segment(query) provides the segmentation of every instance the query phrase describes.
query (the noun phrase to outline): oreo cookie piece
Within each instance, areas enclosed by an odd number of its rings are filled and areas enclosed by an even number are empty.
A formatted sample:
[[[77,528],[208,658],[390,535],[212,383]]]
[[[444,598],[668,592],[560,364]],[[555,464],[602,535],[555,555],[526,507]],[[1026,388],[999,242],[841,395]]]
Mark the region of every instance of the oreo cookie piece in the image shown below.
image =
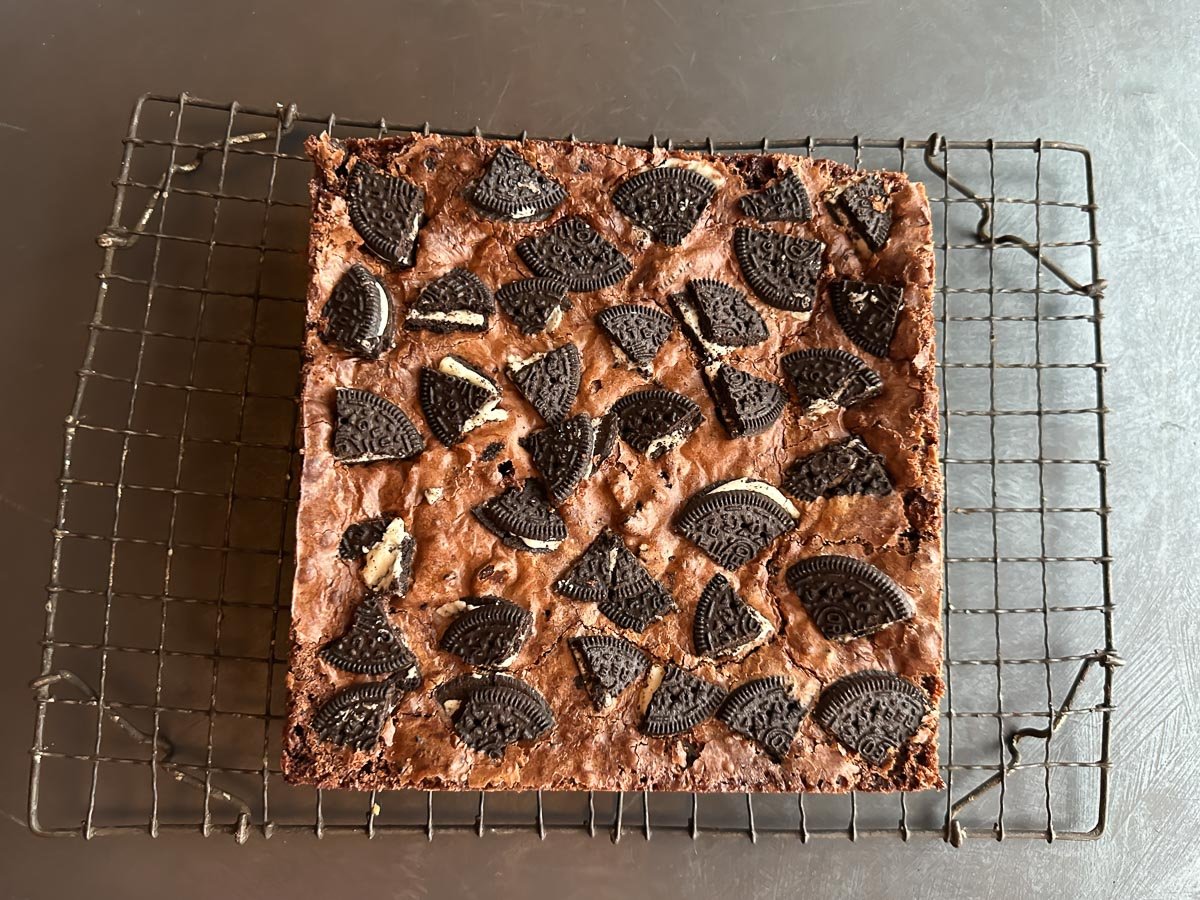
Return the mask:
[[[869,635],[889,626],[911,618],[915,613],[913,602],[906,592],[881,570],[858,559],[839,555],[823,555],[802,560],[789,568],[786,575],[788,586],[796,593],[815,624],[827,639],[845,641]]]
[[[731,437],[749,436],[761,433],[773,425],[780,417],[786,404],[784,392],[778,385],[722,362],[705,370],[705,377],[720,420]]]
[[[790,695],[790,681],[781,676],[757,679],[744,683],[731,692],[715,715],[733,730],[753,740],[777,763],[782,763],[790,750],[807,709]]]
[[[762,317],[748,301],[745,294],[731,285],[712,279],[689,280],[687,293],[671,296],[671,302],[704,362],[709,364],[735,349],[760,343],[768,337],[767,327]]]
[[[724,689],[687,672],[673,663],[668,663],[665,669],[656,665],[652,670],[647,691],[648,699],[639,728],[643,734],[654,736],[672,735],[687,732],[713,715],[727,695]]]
[[[599,602],[597,608],[599,612],[620,627],[641,633],[649,626],[675,607],[674,600],[664,586],[646,573],[646,580],[635,590],[623,591],[614,589],[608,597]],[[646,572],[642,566],[641,571]]]
[[[807,191],[803,183],[794,171],[789,171],[764,190],[743,196],[740,201],[741,210],[746,215],[757,219],[762,222],[781,221],[806,222],[812,218],[813,208]]]
[[[616,415],[610,411],[594,420],[597,433],[594,464],[597,468],[610,457],[615,448],[617,439],[619,435],[619,421]]]
[[[785,491],[803,501],[853,495],[885,495],[891,492],[893,487],[881,457],[870,450],[860,438],[852,436],[842,441],[831,444],[809,455],[796,460],[786,471],[781,487]]]
[[[698,599],[693,622],[693,641],[698,655],[714,657],[736,654],[760,643],[770,634],[771,626],[769,621],[737,595],[728,579],[718,573],[709,582]]]
[[[839,349],[810,349],[795,351],[784,356],[781,361],[782,368],[793,387],[800,407],[807,413],[825,413],[840,407],[846,408],[880,394],[883,389],[882,379],[857,356]]]
[[[670,316],[654,307],[634,304],[620,304],[602,310],[596,315],[596,320],[632,365],[649,378],[652,373],[652,364],[659,351],[674,329],[674,324]]]
[[[611,530],[605,527],[576,561],[555,583],[554,590],[574,599],[598,602],[598,610],[618,626],[640,632],[675,606],[669,593],[646,569],[640,561]]]
[[[537,277],[523,279],[503,285],[496,293],[496,299],[499,306],[514,322],[524,335],[533,335],[556,329],[561,323],[563,312],[572,308],[572,303],[567,294],[567,284],[559,279]]]
[[[876,356],[887,357],[903,302],[903,288],[899,286],[845,280],[833,282],[829,285],[829,294],[834,314],[843,330],[857,346]]]
[[[389,516],[381,516],[351,524],[345,529],[339,544],[338,557],[345,560],[354,560],[364,555],[376,544],[382,539],[391,520]]]
[[[392,266],[407,268],[412,266],[415,260],[418,233],[423,213],[424,193],[422,188],[401,177],[386,175],[361,159],[356,162],[349,178],[346,199],[351,223],[371,252]]]
[[[838,197],[838,206],[862,235],[872,249],[876,251],[883,249],[889,239],[892,217],[890,196],[878,175],[870,175],[844,189]]]
[[[745,227],[737,227],[734,237],[734,250],[742,272],[748,284],[761,299],[774,307],[788,311],[809,314],[813,305],[825,246],[822,242],[795,237],[770,230]]]
[[[557,504],[562,503],[580,482],[592,473],[596,436],[596,431],[592,418],[584,414],[580,414],[524,436],[519,443],[528,450],[552,501]]]
[[[530,612],[502,598],[489,596],[463,598],[464,610],[450,625],[443,634],[440,643],[441,649],[455,654],[472,666],[502,668],[511,664],[532,632],[533,618]]]
[[[492,379],[460,357],[446,355],[435,369],[423,366],[420,372],[419,391],[420,404],[427,422],[435,437],[449,448],[458,443],[471,431],[489,422],[507,420],[507,411],[497,408],[501,397],[500,389]]]
[[[489,318],[496,310],[495,300],[491,292],[478,276],[464,268],[454,268],[425,286],[408,310],[404,327],[409,330],[423,330],[437,333],[466,332],[484,332],[489,326]]]
[[[548,553],[556,549],[567,536],[566,525],[562,518],[548,502],[544,490],[537,481],[527,480],[521,487],[511,486],[498,495],[474,507],[472,511],[479,522],[508,546],[514,549],[536,553]]]
[[[649,659],[637,646],[622,637],[611,635],[583,635],[570,638],[568,644],[578,665],[583,683],[596,709],[603,712],[615,704],[617,698],[649,668]]]
[[[619,424],[620,434],[635,450],[654,460],[683,444],[704,420],[699,407],[692,399],[662,388],[650,388],[631,393],[617,400],[611,409]]]
[[[569,343],[550,351],[521,359],[511,355],[508,360],[508,375],[520,392],[546,422],[553,423],[565,419],[578,394],[582,375],[582,360],[578,347]]]
[[[333,456],[344,463],[366,463],[384,460],[408,459],[421,453],[425,448],[425,440],[400,407],[365,389],[337,388],[335,405],[336,415],[333,439]]]
[[[458,677],[438,688],[435,695],[450,717],[455,732],[465,745],[496,760],[501,759],[508,746],[523,741],[535,740],[553,728],[555,723],[552,711],[541,693],[527,683],[502,673],[487,676],[471,675]]]
[[[557,278],[565,282],[569,290],[585,292],[597,290],[617,284],[632,272],[632,263],[606,240],[585,220],[579,217],[569,217],[560,220],[541,234],[525,238],[516,245],[517,254],[536,275]]]
[[[694,543],[717,564],[732,570],[751,560],[783,534],[792,529],[800,515],[796,507],[775,487],[758,479],[740,478],[711,485],[692,495],[675,524],[675,530]]]
[[[929,698],[921,688],[901,676],[886,671],[863,671],[843,677],[824,690],[814,710],[815,720],[846,747],[859,753],[871,765],[883,765],[891,753],[906,743],[915,734],[928,710]]]
[[[678,246],[692,229],[716,192],[717,185],[699,172],[686,168],[671,166],[661,166],[634,174],[621,183],[613,195],[613,204],[635,223],[648,231],[654,239],[668,246]]]
[[[360,264],[354,264],[341,278],[333,289],[321,313],[323,321],[319,334],[324,342],[339,346],[356,356],[367,359],[376,359],[394,344],[392,301],[383,283]]]
[[[312,729],[320,740],[339,745],[351,750],[361,752],[373,750],[377,745],[384,725],[392,715],[404,690],[402,679],[389,679],[384,681],[352,686],[334,695],[315,712],[311,722]]]
[[[415,540],[400,517],[380,517],[351,525],[344,531],[339,547],[339,556],[344,559],[363,558],[362,579],[372,591],[387,591],[403,597],[407,594],[412,582]]]
[[[383,595],[371,594],[362,600],[354,613],[350,629],[340,637],[323,647],[319,653],[320,658],[337,668],[347,672],[372,675],[395,673],[397,685],[406,690],[414,689],[421,681],[417,660],[406,644],[400,631],[391,623]]]
[[[468,193],[470,201],[488,215],[519,221],[535,221],[546,218],[566,197],[566,192],[560,184],[540,172],[515,151],[503,145],[495,154],[483,176]]]

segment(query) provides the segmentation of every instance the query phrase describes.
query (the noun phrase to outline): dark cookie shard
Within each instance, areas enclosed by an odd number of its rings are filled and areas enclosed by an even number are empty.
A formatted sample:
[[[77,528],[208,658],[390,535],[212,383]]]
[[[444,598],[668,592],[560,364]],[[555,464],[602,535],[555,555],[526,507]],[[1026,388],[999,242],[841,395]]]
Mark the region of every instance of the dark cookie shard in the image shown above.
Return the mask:
[[[390,622],[383,595],[367,595],[356,608],[350,628],[344,635],[323,647],[319,654],[322,659],[339,669],[352,673],[373,675],[397,673],[397,685],[409,691],[420,683],[420,675],[416,658],[408,648],[400,631]]]
[[[461,358],[450,356],[443,359],[438,369],[421,367],[419,384],[419,399],[422,410],[430,429],[438,440],[448,447],[458,443],[471,431],[488,421],[503,420],[507,415],[496,407],[500,398],[500,389],[489,377]]]
[[[893,673],[880,671],[865,671],[843,677],[824,690],[814,710],[815,720],[848,748],[857,752],[871,765],[883,765],[889,754],[907,742],[917,731],[928,709],[928,697],[920,687]]]
[[[470,665],[484,667],[505,667],[516,656],[532,631],[533,617],[529,611],[499,597],[485,596],[465,599],[467,609],[454,620],[443,634],[440,644],[441,649],[456,654]]]
[[[728,569],[736,569],[756,556],[780,536],[793,528],[799,511],[777,490],[764,482],[751,479],[737,479],[712,485],[697,493],[688,501],[675,525],[676,531],[693,542],[715,562]]]
[[[462,268],[455,268],[426,285],[408,311],[405,322],[405,329],[447,333],[458,331],[481,332],[488,328],[489,318],[496,310],[495,300],[490,290],[474,273]]]
[[[666,668],[648,703],[639,729],[642,733],[653,736],[671,735],[686,732],[711,717],[725,698],[726,692],[721,688],[687,672],[670,662]]]
[[[843,330],[857,346],[876,356],[886,357],[894,334],[903,300],[903,289],[899,286],[845,280],[831,283],[829,289],[831,304],[836,317]]]
[[[637,646],[622,637],[609,635],[584,635],[570,638],[568,644],[574,655],[582,676],[584,684],[596,709],[602,711],[611,707],[615,702],[616,698],[645,673],[649,666],[649,660]]]
[[[598,602],[598,610],[619,626],[640,632],[675,606],[669,593],[646,569],[640,561],[611,530],[605,528],[554,586],[556,591],[574,599]]]
[[[630,393],[616,401],[611,410],[618,420],[621,436],[637,451],[653,460],[685,442],[703,421],[699,406],[692,400],[675,392],[659,388],[651,388]]]
[[[812,218],[813,208],[806,188],[794,171],[789,171],[763,191],[743,196],[740,202],[742,212],[763,222],[776,221],[806,222]]]
[[[393,345],[393,318],[391,298],[382,282],[376,278],[363,265],[355,264],[342,277],[334,287],[322,311],[323,324],[320,331],[320,338],[327,343],[338,345],[354,355],[368,359],[376,359]]]
[[[740,227],[735,230],[734,248],[742,273],[755,293],[768,304],[784,310],[805,313],[811,312],[816,293],[817,281],[822,265],[823,243],[791,236],[770,230]]]
[[[634,304],[620,304],[600,311],[595,319],[627,358],[645,374],[650,375],[652,362],[675,327],[670,316],[654,307]]]
[[[382,539],[392,517],[386,516],[381,516],[352,524],[345,529],[339,544],[338,554],[341,559],[352,560],[364,555],[376,544]]]
[[[625,180],[613,194],[613,204],[635,223],[649,231],[654,239],[669,246],[678,246],[693,228],[716,191],[717,184],[697,171],[676,166],[662,166],[634,174]]]
[[[389,679],[385,681],[353,686],[336,694],[315,712],[311,725],[318,738],[359,752],[373,750],[379,741],[381,730],[394,711],[404,688],[398,680]]]
[[[386,175],[360,159],[355,165],[350,176],[347,192],[347,203],[351,223],[371,252],[391,265],[405,268],[413,266],[417,245],[417,234],[420,226],[424,203],[424,190],[401,177]]]
[[[706,586],[697,603],[693,625],[693,639],[697,654],[713,657],[736,653],[760,641],[770,631],[770,623],[736,594],[731,583],[722,574],[716,574]]]
[[[561,185],[541,173],[510,147],[501,147],[495,154],[484,175],[469,192],[469,197],[474,204],[488,214],[518,221],[534,221],[544,218],[566,198],[566,192]]]
[[[741,685],[730,694],[716,714],[718,719],[735,731],[752,739],[776,762],[783,762],[790,749],[806,711],[805,707],[789,693],[790,683],[785,677],[777,676],[752,680]]]
[[[346,463],[372,462],[381,460],[408,459],[421,453],[425,447],[425,440],[400,407],[369,391],[361,389],[337,388],[336,393],[336,418],[333,441],[333,452],[336,459]]]
[[[858,357],[846,351],[835,349],[811,349],[795,351],[784,356],[781,363],[784,372],[794,388],[800,407],[807,412],[825,412],[837,407],[847,408],[882,393],[883,385],[881,378]]]
[[[712,279],[697,279],[688,282],[688,293],[672,297],[672,303],[706,363],[717,359],[733,348],[750,346],[760,343],[768,337],[767,327],[761,315],[748,301],[745,294],[731,285]]]
[[[547,500],[544,490],[537,481],[528,480],[521,487],[511,486],[500,494],[476,506],[472,511],[481,524],[498,537],[505,545],[514,549],[538,553],[547,553],[555,550],[568,535],[565,522]]]
[[[610,456],[615,448],[619,432],[620,423],[616,415],[610,411],[595,420],[597,433],[594,463],[597,468]]]
[[[892,491],[892,484],[880,456],[871,451],[861,439],[853,436],[842,441],[832,444],[796,461],[788,468],[781,486],[788,493],[804,501],[852,495],[886,495]]]
[[[508,366],[509,376],[522,395],[548,423],[560,421],[566,417],[578,393],[582,375],[582,360],[578,348],[573,344],[566,344],[544,354],[523,359],[510,358]]]
[[[713,370],[704,372],[719,417],[730,436],[735,437],[759,434],[773,425],[780,417],[786,404],[786,398],[782,389],[776,384],[726,364],[721,364]]]
[[[462,676],[437,689],[437,697],[450,715],[456,734],[468,747],[498,760],[502,758],[507,747],[520,741],[535,740],[554,727],[554,716],[544,698],[534,687],[509,676],[497,675],[492,677]]]
[[[892,222],[892,214],[890,206],[890,197],[878,175],[871,175],[845,188],[838,198],[839,205],[866,240],[873,250],[880,251],[887,243]]]
[[[561,220],[541,234],[525,238],[516,245],[517,252],[526,265],[537,275],[562,279],[571,291],[592,291],[617,284],[632,271],[632,264],[585,220],[578,217],[569,217]]]
[[[636,591],[622,592],[615,590],[597,605],[598,611],[620,627],[640,632],[674,608],[674,600],[663,585],[647,575],[646,580]]]
[[[858,559],[837,555],[823,555],[802,560],[789,568],[786,576],[789,587],[795,591],[814,622],[827,639],[844,641],[869,635],[891,625],[911,618],[915,613],[913,602],[906,592],[881,570]]]
[[[619,537],[608,528],[604,528],[561,578],[554,585],[556,591],[574,599],[586,601],[599,601],[605,599],[611,591],[614,570],[618,553],[630,554]]]
[[[557,327],[564,311],[572,308],[572,303],[568,296],[566,283],[556,278],[525,278],[502,286],[496,293],[496,299],[499,306],[516,324],[523,334],[534,335]]]
[[[596,433],[593,420],[584,413],[531,433],[520,439],[521,446],[528,450],[552,501],[557,504],[563,502],[580,482],[592,473]]]

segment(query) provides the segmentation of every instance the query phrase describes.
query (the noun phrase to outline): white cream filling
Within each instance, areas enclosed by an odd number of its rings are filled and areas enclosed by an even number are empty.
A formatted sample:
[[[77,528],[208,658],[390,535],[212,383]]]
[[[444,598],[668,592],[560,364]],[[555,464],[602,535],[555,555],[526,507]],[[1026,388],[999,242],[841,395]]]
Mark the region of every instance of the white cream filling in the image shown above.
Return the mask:
[[[520,540],[532,549],[537,549],[554,550],[563,542],[559,541],[544,541],[518,536]]]
[[[681,297],[676,300],[678,308],[688,327],[709,355],[718,357],[723,356],[731,352],[733,348],[712,342],[705,338],[702,332],[698,312],[691,302],[685,298]]]
[[[449,715],[453,716],[461,704],[461,701],[457,700],[446,700],[442,705],[445,710]]]
[[[377,338],[383,336],[389,328],[391,317],[391,306],[389,298],[385,288],[378,279],[373,279],[372,284],[377,296],[377,301],[383,313],[373,336]]]
[[[424,490],[425,501],[431,505],[435,504],[441,500],[444,494],[444,489],[441,487],[432,487]]]
[[[437,311],[429,312],[410,311],[409,318],[420,322],[446,322],[464,325],[484,325],[487,321],[481,313],[461,310],[456,310],[449,312],[441,312]]]
[[[655,439],[648,445],[646,453],[648,458],[654,459],[680,446],[691,433],[685,430],[671,433]]]
[[[552,311],[547,319],[545,327],[546,330],[554,330],[561,324],[563,316],[563,309],[560,307],[555,307]]]
[[[715,183],[719,189],[724,186],[726,179],[722,173],[712,164],[702,160],[694,160],[671,158],[662,163],[661,167],[690,169],[706,177]]]
[[[665,669],[660,665],[653,665],[650,669],[646,684],[642,691],[640,698],[640,708],[643,715],[644,715],[654,695],[660,686],[665,675]]]
[[[403,548],[406,541],[412,540],[402,519],[396,518],[390,522],[381,539],[367,552],[362,572],[362,576],[366,584],[373,589],[385,590],[393,586],[402,575]]]
[[[437,608],[436,615],[449,618],[460,614],[468,609],[468,605],[464,600],[458,600],[449,602]]]
[[[539,361],[545,357],[547,353],[536,353],[528,357],[522,358],[510,354],[507,358],[507,364],[510,371],[515,374],[528,366],[533,364]]]
[[[492,394],[492,398],[483,405],[478,412],[463,425],[463,432],[467,433],[490,421],[505,421],[508,417],[507,411],[497,408],[502,396],[494,383],[481,374],[448,355],[442,359],[438,367],[442,373],[468,382]]]
[[[745,478],[738,478],[712,489],[708,493],[713,494],[721,492],[741,490],[752,491],[764,495],[779,505],[794,519],[799,519],[801,514],[796,506],[776,487],[766,482],[757,479]]]

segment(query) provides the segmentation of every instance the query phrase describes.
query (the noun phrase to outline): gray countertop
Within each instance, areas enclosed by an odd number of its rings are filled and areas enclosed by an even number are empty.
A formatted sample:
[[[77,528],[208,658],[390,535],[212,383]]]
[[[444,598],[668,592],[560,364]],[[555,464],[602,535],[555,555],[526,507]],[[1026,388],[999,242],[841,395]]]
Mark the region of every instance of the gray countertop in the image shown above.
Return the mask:
[[[1200,737],[1197,554],[1187,536],[1200,528],[1195,421],[1200,391],[1183,364],[1194,360],[1198,325],[1194,267],[1200,248],[1190,197],[1200,179],[1200,117],[1194,97],[1200,61],[1200,9],[1184,0],[1098,4],[1075,2],[751,2],[554,3],[541,0],[405,4],[362,1],[352,5],[216,0],[204,4],[7,3],[0,10],[0,146],[8,176],[0,234],[8,276],[3,300],[10,348],[0,358],[9,426],[3,431],[0,500],[6,591],[5,653],[0,654],[0,897],[172,894],[177,897],[318,895],[382,889],[400,896],[480,896],[506,889],[546,896],[654,895],[891,896],[921,893],[930,896],[1199,896],[1200,861],[1195,748]],[[31,837],[24,823],[33,706],[25,683],[37,670],[62,434],[95,297],[96,236],[107,223],[121,139],[137,94],[180,91],[260,106],[295,101],[305,111],[551,134],[745,137],[763,135],[843,134],[1063,139],[1089,145],[1096,157],[1107,300],[1109,436],[1117,646],[1129,665],[1118,673],[1112,806],[1107,836],[1095,843],[994,842],[978,835],[958,850],[935,840],[801,843],[792,837],[691,842],[673,835],[611,843],[558,833],[543,842],[447,836],[438,840],[258,837],[239,847],[225,836],[48,840]]]

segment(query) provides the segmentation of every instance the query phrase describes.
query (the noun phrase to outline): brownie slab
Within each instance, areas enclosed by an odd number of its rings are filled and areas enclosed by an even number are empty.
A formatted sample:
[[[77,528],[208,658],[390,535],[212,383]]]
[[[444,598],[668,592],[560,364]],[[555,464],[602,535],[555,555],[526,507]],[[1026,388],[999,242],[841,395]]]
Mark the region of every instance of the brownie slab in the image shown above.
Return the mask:
[[[333,788],[777,791],[914,790],[939,787],[937,733],[941,678],[941,481],[937,453],[931,216],[922,186],[895,172],[863,173],[831,161],[776,154],[716,155],[593,144],[412,135],[378,140],[310,139],[312,212],[302,404],[303,449],[283,764],[287,780]]]

